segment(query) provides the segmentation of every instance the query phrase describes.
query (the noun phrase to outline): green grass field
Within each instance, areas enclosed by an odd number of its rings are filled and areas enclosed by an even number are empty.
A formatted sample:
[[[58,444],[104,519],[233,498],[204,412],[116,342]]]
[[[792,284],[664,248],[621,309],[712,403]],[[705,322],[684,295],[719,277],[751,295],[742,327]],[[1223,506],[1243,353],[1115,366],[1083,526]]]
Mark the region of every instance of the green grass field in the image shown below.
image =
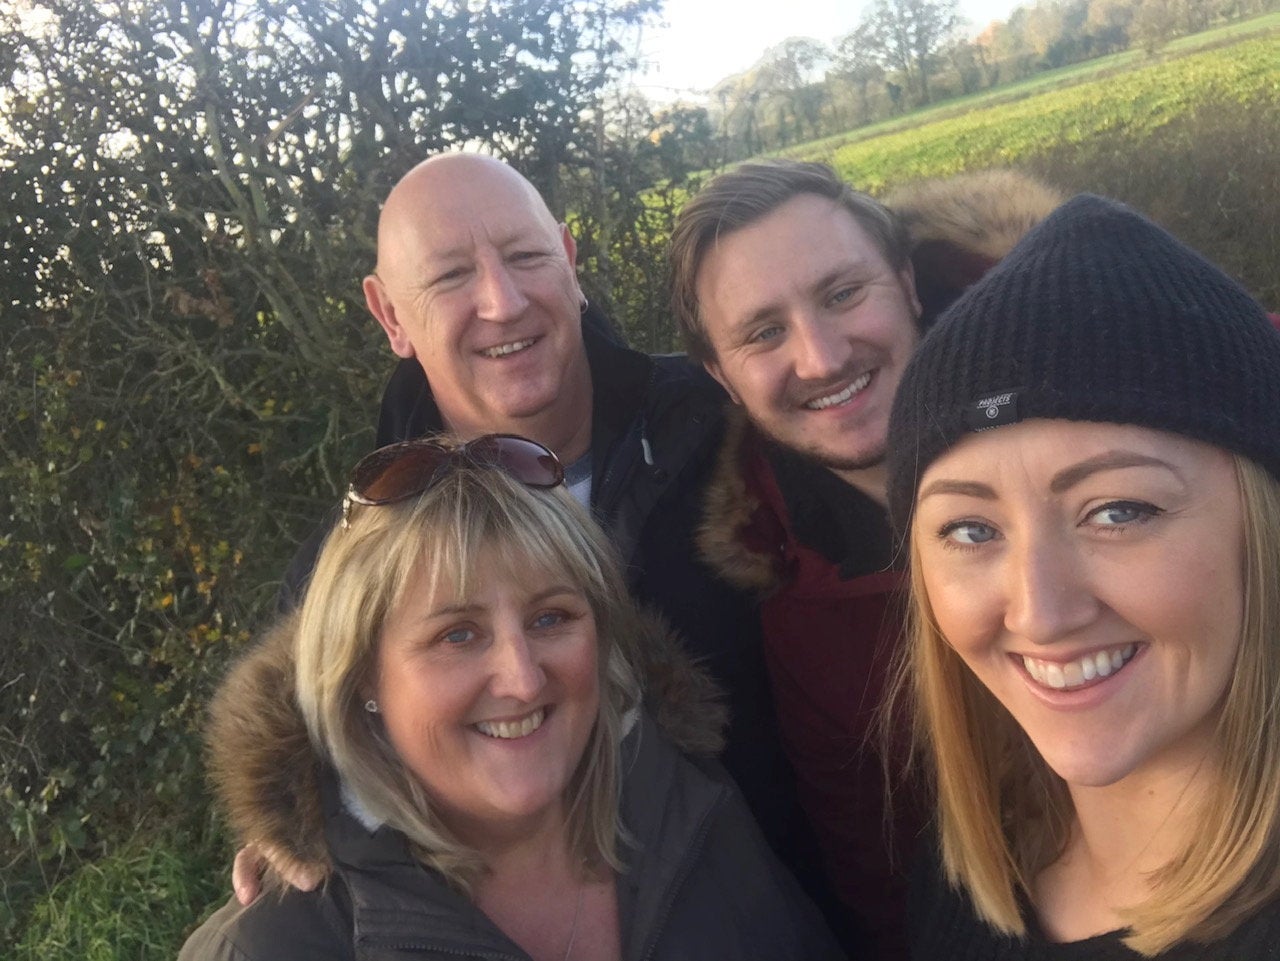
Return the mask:
[[[1155,61],[1137,48],[1039,73],[1027,78],[925,107],[869,125],[791,147],[781,152],[783,156],[811,159],[829,155],[842,146],[892,133],[922,126],[937,121],[1079,84],[1217,47],[1232,45],[1250,37],[1280,31],[1280,11],[1260,17],[1219,27],[1209,31],[1180,38],[1169,43]]]
[[[1031,80],[949,103],[854,132],[801,145],[787,152],[788,157],[828,161],[855,185],[876,193],[901,182],[983,167],[1012,165],[1065,143],[1079,143],[1120,133],[1130,137],[1152,131],[1200,103],[1227,100],[1245,102],[1268,97],[1280,103],[1280,13],[1182,40],[1156,61],[1132,51],[1037,76]]]

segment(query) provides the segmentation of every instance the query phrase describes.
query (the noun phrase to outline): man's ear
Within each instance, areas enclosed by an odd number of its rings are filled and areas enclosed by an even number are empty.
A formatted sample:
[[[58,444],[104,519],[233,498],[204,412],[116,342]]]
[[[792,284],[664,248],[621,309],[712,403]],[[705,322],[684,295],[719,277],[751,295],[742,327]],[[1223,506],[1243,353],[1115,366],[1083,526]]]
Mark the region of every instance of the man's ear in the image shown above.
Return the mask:
[[[397,319],[395,308],[383,282],[373,273],[364,278],[362,285],[368,308],[385,332],[392,350],[398,356],[406,359],[416,357],[415,351],[406,328]]]
[[[714,358],[703,361],[704,369],[720,384],[735,404],[742,405],[742,401],[740,397],[726,378],[719,363]]]
[[[916,287],[914,266],[911,260],[907,259],[904,266],[898,273],[898,278],[908,302],[912,309],[912,316],[918,323],[922,315],[922,305]]]
[[[561,236],[561,243],[564,250],[577,291],[580,304],[585,308],[586,299],[579,284],[576,269],[576,243],[566,223],[560,223],[559,227]]]
[[[576,268],[576,242],[572,235],[568,226],[566,223],[559,224],[561,236],[561,242],[566,254],[570,266]]]

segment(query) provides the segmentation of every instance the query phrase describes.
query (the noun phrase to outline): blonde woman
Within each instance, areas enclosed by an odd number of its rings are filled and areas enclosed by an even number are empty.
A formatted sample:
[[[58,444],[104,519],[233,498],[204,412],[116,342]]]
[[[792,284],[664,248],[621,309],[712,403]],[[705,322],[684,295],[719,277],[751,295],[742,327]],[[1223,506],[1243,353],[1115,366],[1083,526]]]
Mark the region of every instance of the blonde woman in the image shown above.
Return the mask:
[[[948,311],[917,352],[897,398],[891,427],[891,510],[908,537],[914,600],[906,679],[922,750],[935,778],[937,836],[913,882],[913,956],[923,959],[1256,959],[1280,957],[1280,392],[1280,339],[1260,307],[1226,276],[1152,223],[1114,202],[1083,195],[1060,208]]]
[[[371,454],[355,471],[343,524],[329,534],[302,609],[235,670],[214,704],[210,737],[215,781],[238,834],[276,853],[278,863],[321,868],[327,882],[314,892],[289,889],[244,907],[233,901],[204,923],[183,949],[184,959],[483,958],[547,961],[690,958],[839,958],[815,911],[772,857],[736,791],[715,764],[682,755],[667,738],[702,752],[715,749],[722,712],[706,701],[706,683],[672,653],[668,642],[636,614],[604,537],[562,485],[563,471],[549,450],[524,438],[491,434],[459,447],[430,439],[396,445]],[[656,721],[643,706],[642,676],[662,686]]]

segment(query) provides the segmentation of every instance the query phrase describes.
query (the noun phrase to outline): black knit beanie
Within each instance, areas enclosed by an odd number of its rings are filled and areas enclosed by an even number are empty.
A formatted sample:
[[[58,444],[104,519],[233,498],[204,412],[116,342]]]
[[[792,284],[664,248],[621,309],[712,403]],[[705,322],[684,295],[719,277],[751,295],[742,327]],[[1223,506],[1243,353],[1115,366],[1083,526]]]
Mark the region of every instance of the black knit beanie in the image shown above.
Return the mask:
[[[1139,425],[1187,435],[1243,455],[1280,477],[1280,338],[1263,309],[1234,281],[1161,228],[1121,204],[1083,194],[1065,203],[1025,236],[1006,258],[947,310],[923,340],[903,376],[893,408],[888,438],[889,506],[896,529],[905,535],[921,476],[929,464],[967,433],[1037,417]]]

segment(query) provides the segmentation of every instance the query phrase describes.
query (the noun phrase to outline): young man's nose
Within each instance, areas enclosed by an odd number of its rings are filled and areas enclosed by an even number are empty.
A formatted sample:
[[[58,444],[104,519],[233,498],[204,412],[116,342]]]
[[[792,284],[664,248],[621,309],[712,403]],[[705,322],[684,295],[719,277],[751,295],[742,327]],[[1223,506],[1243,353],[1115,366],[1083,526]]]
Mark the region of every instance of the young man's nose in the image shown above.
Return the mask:
[[[794,318],[791,330],[795,376],[802,380],[822,381],[838,375],[844,370],[848,360],[849,348],[847,340],[815,316],[807,314]]]

